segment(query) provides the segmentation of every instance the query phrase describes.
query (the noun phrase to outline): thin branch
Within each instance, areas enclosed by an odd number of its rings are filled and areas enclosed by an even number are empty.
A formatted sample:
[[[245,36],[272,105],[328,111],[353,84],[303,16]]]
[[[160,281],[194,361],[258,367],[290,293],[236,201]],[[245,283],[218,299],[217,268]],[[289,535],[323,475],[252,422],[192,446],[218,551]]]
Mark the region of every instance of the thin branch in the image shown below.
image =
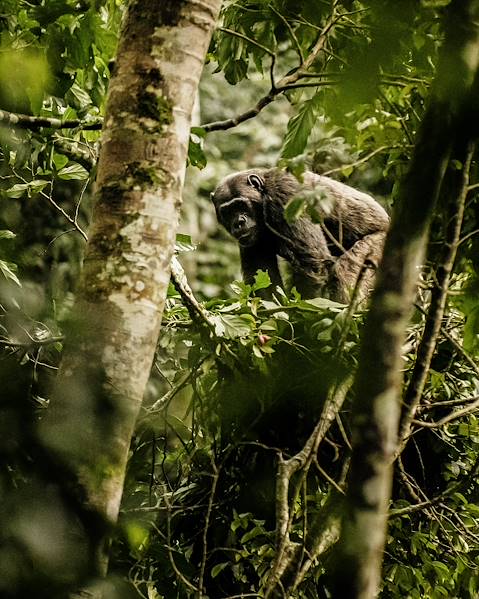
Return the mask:
[[[479,367],[476,362],[460,344],[444,329],[442,329],[442,334],[453,344],[455,348],[462,356],[478,377],[479,377]]]
[[[53,138],[53,144],[59,151],[73,161],[78,163],[85,167],[89,171],[95,166],[98,156],[98,147],[91,147],[87,144],[71,139],[55,135]]]
[[[164,492],[163,497],[167,508],[166,512],[167,528],[167,539],[166,546],[170,563],[170,564],[178,579],[188,588],[195,592],[200,590],[196,587],[185,577],[176,564],[172,550],[171,537],[171,511],[172,507],[169,501],[168,494]]]
[[[208,132],[220,130],[226,130],[234,127],[246,121],[255,117],[262,110],[273,101],[275,97],[279,92],[270,90],[270,92],[260,99],[254,107],[232,118],[221,121],[217,121],[201,125],[201,128]]]
[[[316,467],[322,476],[337,490],[341,495],[345,494],[344,490],[338,484],[321,466],[318,460],[316,455],[313,460]]]
[[[47,245],[46,249],[44,250],[44,254],[46,254],[51,246],[61,237],[70,233],[75,232],[76,232],[76,228],[72,228],[61,232],[62,233],[57,234],[53,239],[51,239]]]
[[[286,85],[282,87],[278,87],[277,90],[279,93],[294,89],[309,88],[309,87],[313,88],[326,87],[336,85],[339,81],[327,80],[311,83],[307,83],[299,82],[294,84]]]
[[[86,242],[88,241],[88,237],[84,230],[81,228],[76,219],[71,217],[53,198],[51,193],[47,195],[44,191],[40,191],[39,194],[46,199],[55,207],[57,211],[59,211],[70,224],[72,224],[76,231],[80,233]]]
[[[21,342],[8,340],[4,340],[0,339],[0,346],[6,347],[27,348],[37,347],[44,346],[64,341],[64,336],[53,336],[42,339],[32,338],[26,342]]]
[[[90,123],[77,119],[64,120],[52,117],[40,117],[14,113],[0,109],[0,122],[11,125],[15,127],[26,129],[35,130],[43,128],[64,129],[74,129],[79,128],[83,130],[101,130],[103,121],[99,119]]]
[[[479,467],[479,458],[469,472],[465,477],[461,477],[461,480],[458,480],[452,484],[436,497],[422,501],[420,500],[415,504],[401,508],[391,509],[389,513],[390,518],[399,517],[403,515],[426,509],[440,503],[455,492],[458,488],[467,488],[467,483],[465,486],[464,482],[470,481],[476,478]],[[407,478],[407,475],[401,462],[402,476]],[[416,497],[418,496],[414,493]]]
[[[233,36],[241,39],[257,47],[262,50],[270,56],[275,58],[275,52],[251,38],[241,33],[234,30],[228,29],[230,28],[219,27],[218,30]]]
[[[465,242],[469,239],[475,235],[479,233],[479,229],[476,229],[467,234],[459,240],[458,245],[458,246]]]
[[[201,359],[196,365],[194,369],[188,370],[180,379],[176,385],[175,385],[152,405],[145,409],[148,418],[153,414],[161,412],[172,400],[177,394],[181,390],[194,378],[202,365],[210,355],[208,354]]]
[[[303,63],[305,59],[302,50],[301,46],[297,37],[290,23],[272,4],[267,5],[273,13],[274,12],[281,20],[287,29],[292,40],[301,63]]]
[[[302,77],[301,73],[308,70],[323,50],[327,40],[327,36],[330,31],[339,21],[343,15],[337,15],[336,10],[337,2],[335,2],[330,16],[322,29],[314,46],[309,54],[293,72],[285,76],[275,84],[273,80],[271,88],[268,93],[259,100],[254,107],[234,117],[222,121],[218,121],[207,123],[201,126],[206,132],[221,130],[226,130],[235,127],[245,121],[254,118],[262,110],[274,100],[276,96],[280,94],[296,85],[297,81]],[[266,51],[266,47],[262,48]],[[241,37],[241,34],[237,34]],[[249,38],[245,38],[249,41]]]
[[[211,486],[207,510],[205,517],[205,522],[203,530],[202,541],[203,548],[202,549],[202,555],[198,580],[198,599],[203,598],[203,585],[207,559],[208,543],[208,534],[211,518],[216,490],[219,478],[219,471],[212,460],[213,473],[212,478],[213,478]]]
[[[306,58],[296,70],[282,78],[278,84],[278,87],[284,87],[296,83],[301,76],[301,72],[304,72],[308,70],[323,50],[327,41],[327,35],[336,24],[341,20],[342,16],[336,13],[336,7],[337,3],[335,3],[332,12],[321,31],[313,48]]]
[[[184,270],[176,256],[173,256],[171,262],[171,277],[174,287],[180,295],[187,310],[192,320],[198,323],[206,324],[210,329],[214,331],[214,323],[206,310],[197,300],[189,284]]]
[[[441,428],[446,424],[452,421],[474,412],[479,408],[479,396],[477,399],[468,405],[461,409],[453,411],[449,414],[438,421],[434,422],[423,421],[414,419],[412,420],[412,424],[425,428]]]
[[[442,408],[445,406],[451,407],[452,406],[462,405],[466,403],[474,401],[476,397],[468,398],[460,397],[462,398],[452,400],[438,401],[434,400],[434,403],[429,403],[421,406],[421,410],[424,411],[433,410],[438,408]]]
[[[54,206],[56,210],[60,212],[69,223],[73,226],[76,231],[80,233],[86,242],[88,241],[88,236],[83,230],[78,223],[76,217],[72,218],[52,197],[53,191],[53,181],[50,181],[50,194],[46,194],[42,189],[38,193]],[[19,174],[14,171],[15,176],[26,184],[28,184],[27,180]],[[85,186],[82,191],[82,193],[84,192]]]
[[[383,145],[372,151],[356,161],[352,163],[343,165],[344,166],[334,168],[324,172],[320,175],[328,176],[334,173],[343,171],[345,169],[354,168],[364,163],[369,161],[371,158],[380,153],[398,147],[398,146]]]

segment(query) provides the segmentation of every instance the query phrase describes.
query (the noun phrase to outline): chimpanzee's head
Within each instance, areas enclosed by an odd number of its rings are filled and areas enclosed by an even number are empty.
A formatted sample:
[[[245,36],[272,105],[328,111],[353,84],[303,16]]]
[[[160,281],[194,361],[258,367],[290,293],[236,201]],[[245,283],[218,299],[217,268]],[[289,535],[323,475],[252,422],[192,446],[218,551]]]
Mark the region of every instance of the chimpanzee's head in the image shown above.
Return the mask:
[[[252,247],[259,241],[265,229],[263,213],[263,200],[264,180],[259,171],[244,171],[226,177],[217,187],[212,197],[218,220],[232,236],[236,238],[242,247]]]

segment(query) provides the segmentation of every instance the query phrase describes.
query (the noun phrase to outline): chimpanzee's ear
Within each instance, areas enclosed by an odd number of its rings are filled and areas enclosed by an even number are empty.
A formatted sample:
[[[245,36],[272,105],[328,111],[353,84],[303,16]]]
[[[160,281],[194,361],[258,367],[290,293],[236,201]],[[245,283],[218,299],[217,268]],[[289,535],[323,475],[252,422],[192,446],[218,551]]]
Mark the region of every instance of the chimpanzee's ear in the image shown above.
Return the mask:
[[[265,182],[263,178],[257,174],[249,174],[247,177],[247,181],[249,185],[250,185],[256,189],[261,192],[263,191]]]

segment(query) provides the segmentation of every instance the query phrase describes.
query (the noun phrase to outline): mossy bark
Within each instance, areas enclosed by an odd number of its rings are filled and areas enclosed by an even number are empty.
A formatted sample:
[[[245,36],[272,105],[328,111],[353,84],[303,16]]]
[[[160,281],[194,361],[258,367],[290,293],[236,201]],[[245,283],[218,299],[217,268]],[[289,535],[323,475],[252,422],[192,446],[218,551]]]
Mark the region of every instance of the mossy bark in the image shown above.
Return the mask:
[[[96,196],[82,276],[79,282],[67,343],[53,398],[40,432],[42,442],[68,479],[69,494],[75,497],[90,545],[90,575],[104,576],[108,561],[108,531],[117,521],[130,442],[153,360],[170,274],[170,262],[173,251],[185,169],[192,109],[207,49],[220,6],[220,0],[152,0],[130,0],[123,25],[115,66],[109,89],[96,185]]]

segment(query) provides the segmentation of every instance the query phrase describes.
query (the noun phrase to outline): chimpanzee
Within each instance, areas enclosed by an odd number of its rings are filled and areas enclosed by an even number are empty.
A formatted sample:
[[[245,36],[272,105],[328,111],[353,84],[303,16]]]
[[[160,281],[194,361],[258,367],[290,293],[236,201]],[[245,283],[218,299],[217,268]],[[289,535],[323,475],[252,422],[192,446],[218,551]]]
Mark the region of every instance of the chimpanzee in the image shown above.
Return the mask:
[[[232,174],[221,181],[212,197],[219,221],[239,242],[243,277],[246,283],[252,283],[258,269],[268,271],[273,286],[283,285],[277,258],[282,256],[292,267],[292,283],[304,298],[321,296],[342,302],[348,302],[352,291],[358,284],[361,297],[366,297],[373,282],[374,270],[381,256],[389,219],[387,213],[371,196],[330,178],[306,171],[301,184],[291,173],[275,168],[271,169],[253,169]],[[290,199],[312,193],[318,196],[317,210],[321,217],[321,224],[315,224],[305,216],[288,223],[284,216],[284,208]]]

